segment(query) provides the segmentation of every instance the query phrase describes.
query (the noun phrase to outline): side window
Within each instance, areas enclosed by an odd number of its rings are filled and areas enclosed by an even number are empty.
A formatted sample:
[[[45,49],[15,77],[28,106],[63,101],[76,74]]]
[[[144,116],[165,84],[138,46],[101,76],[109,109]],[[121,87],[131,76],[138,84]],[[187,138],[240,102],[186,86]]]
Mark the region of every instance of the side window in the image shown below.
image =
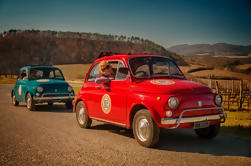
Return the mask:
[[[96,78],[99,78],[99,72],[100,74],[99,69],[99,65],[97,64],[95,65],[94,65],[89,74],[87,81],[90,82],[94,82]]]
[[[25,69],[23,70],[21,70],[20,73],[19,79],[25,80],[26,78],[27,80],[27,74]]]
[[[60,71],[59,70],[55,70],[55,78],[59,79],[63,79],[63,77]]]
[[[115,78],[115,80],[125,80],[127,76],[127,73],[126,73],[121,69],[125,67],[123,63],[119,61],[118,63],[117,70]]]

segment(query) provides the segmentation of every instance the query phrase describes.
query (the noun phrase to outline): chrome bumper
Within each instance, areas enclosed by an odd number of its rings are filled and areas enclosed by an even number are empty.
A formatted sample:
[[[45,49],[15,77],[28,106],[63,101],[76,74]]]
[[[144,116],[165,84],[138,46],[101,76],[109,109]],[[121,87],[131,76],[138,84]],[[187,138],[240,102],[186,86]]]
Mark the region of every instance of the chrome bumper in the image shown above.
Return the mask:
[[[185,123],[190,123],[202,121],[209,120],[221,120],[221,123],[225,122],[226,114],[223,107],[213,107],[211,108],[201,108],[191,109],[183,110],[180,115],[179,118],[162,118],[161,120],[161,124],[164,125],[175,125],[175,124],[177,125],[168,129],[173,129],[178,128],[180,124]],[[199,111],[202,110],[221,110],[221,113],[219,114],[207,115],[192,117],[183,117],[183,115],[185,112],[194,111]]]
[[[61,97],[33,97],[33,100],[36,101],[51,100],[61,100],[72,99],[73,101],[74,97],[75,96],[65,96]]]

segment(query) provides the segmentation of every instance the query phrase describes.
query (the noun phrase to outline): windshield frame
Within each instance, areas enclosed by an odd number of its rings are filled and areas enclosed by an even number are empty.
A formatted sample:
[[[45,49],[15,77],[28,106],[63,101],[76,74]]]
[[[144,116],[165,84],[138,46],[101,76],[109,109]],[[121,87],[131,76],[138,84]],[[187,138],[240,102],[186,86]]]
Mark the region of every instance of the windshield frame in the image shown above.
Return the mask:
[[[161,56],[138,56],[136,57],[132,57],[128,59],[128,64],[130,71],[130,72],[134,78],[139,79],[144,79],[159,78],[163,78],[168,77],[166,78],[171,78],[186,79],[184,74],[175,62],[167,57]],[[169,75],[158,76],[154,76],[152,75],[153,71],[149,71],[149,76],[147,77],[139,77],[135,76],[131,67],[130,61],[133,59],[138,58],[149,58],[147,57],[160,58],[164,58],[166,59],[175,65],[176,67],[182,75],[178,76],[180,75],[170,75],[170,73],[167,74]],[[169,62],[168,70],[170,71],[170,64]],[[149,66],[149,70],[152,70],[152,67]]]
[[[61,80],[65,80],[65,78],[62,72],[59,68],[47,67],[32,67],[34,68],[30,68],[28,71],[28,79],[31,80],[47,79],[52,79]],[[60,73],[62,77],[63,78],[55,78],[55,73],[54,74],[54,78],[48,78],[50,77],[46,78],[31,78],[30,74],[30,70],[33,70],[31,69],[40,70],[48,70],[52,71],[53,70],[55,72],[55,70],[58,70]]]

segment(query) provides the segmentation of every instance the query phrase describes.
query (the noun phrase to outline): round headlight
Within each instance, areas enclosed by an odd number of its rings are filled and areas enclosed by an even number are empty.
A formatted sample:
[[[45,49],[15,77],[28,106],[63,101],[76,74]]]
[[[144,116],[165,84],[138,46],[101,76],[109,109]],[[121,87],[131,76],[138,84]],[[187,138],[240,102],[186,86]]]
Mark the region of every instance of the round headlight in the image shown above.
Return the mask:
[[[217,94],[215,97],[215,104],[217,105],[221,105],[222,103],[222,99],[221,95]]]
[[[39,93],[43,92],[43,87],[37,87],[37,92],[41,92]]]
[[[70,92],[73,90],[71,86],[69,86],[68,89],[69,93]]]
[[[179,103],[178,98],[174,97],[170,97],[168,100],[168,104],[169,108],[174,109],[178,106]]]

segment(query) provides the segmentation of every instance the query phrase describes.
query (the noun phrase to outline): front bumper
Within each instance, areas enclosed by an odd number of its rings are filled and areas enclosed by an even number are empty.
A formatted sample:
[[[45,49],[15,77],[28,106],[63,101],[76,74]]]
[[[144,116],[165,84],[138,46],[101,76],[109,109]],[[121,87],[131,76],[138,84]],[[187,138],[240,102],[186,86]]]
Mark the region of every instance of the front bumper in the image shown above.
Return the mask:
[[[187,109],[182,111],[179,117],[180,118],[162,118],[161,120],[161,124],[164,125],[177,125],[168,129],[173,129],[178,128],[180,124],[189,123],[191,123],[203,121],[209,120],[207,121],[216,120],[220,120],[221,123],[224,123],[227,115],[224,111],[224,108],[222,107],[213,107],[209,108],[205,108]],[[216,109],[221,110],[221,113],[217,114],[205,115],[201,116],[189,117],[183,117],[183,114],[186,112],[194,111],[207,110],[218,110]]]
[[[33,101],[38,103],[43,102],[63,102],[70,101],[74,100],[74,96],[73,96],[69,94],[44,94],[40,97],[34,96],[33,99]],[[61,95],[62,96],[57,96],[57,95]]]

